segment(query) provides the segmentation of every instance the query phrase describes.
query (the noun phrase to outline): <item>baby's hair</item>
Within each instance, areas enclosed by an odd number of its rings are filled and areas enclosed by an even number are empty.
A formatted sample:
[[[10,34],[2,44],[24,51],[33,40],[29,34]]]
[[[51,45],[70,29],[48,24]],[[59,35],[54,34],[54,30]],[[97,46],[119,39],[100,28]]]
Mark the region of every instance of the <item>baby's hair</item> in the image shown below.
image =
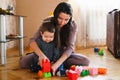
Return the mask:
[[[41,27],[40,31],[43,33],[46,31],[53,33],[55,33],[55,27],[53,23],[49,21],[45,21],[45,23],[44,21]]]

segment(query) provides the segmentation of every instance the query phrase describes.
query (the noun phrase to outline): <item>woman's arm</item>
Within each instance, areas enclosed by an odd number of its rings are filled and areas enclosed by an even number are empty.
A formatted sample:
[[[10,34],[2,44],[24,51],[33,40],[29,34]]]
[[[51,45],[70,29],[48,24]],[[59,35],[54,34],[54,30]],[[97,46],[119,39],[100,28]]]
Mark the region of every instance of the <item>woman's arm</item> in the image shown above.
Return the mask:
[[[62,56],[58,59],[56,63],[52,65],[53,75],[54,75],[58,67],[69,57],[74,50],[74,45],[76,38],[77,26],[75,22],[73,21],[71,24],[71,30],[69,35],[71,35],[69,37],[68,46],[64,52],[63,52]]]
[[[55,75],[56,71],[61,64],[67,59],[67,54],[63,54],[54,64],[53,63],[51,67],[53,75]]]
[[[74,50],[74,46],[76,39],[77,27],[77,23],[76,25],[75,21],[72,21],[69,35],[68,44],[68,45],[65,51],[63,52],[66,53],[68,57],[71,55],[72,52],[73,54]]]

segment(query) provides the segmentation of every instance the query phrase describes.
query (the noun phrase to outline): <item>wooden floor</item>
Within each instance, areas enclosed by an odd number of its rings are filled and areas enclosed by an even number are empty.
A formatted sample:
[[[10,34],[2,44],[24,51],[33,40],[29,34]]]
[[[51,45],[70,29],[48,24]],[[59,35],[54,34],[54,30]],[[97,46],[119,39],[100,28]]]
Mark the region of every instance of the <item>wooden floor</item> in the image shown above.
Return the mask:
[[[92,48],[82,50],[78,50],[75,52],[81,53],[87,56],[90,60],[90,65],[88,66],[93,67],[105,67],[109,70],[107,70],[107,74],[105,75],[90,76],[90,75],[83,77],[80,76],[78,80],[120,80],[120,59],[115,59],[111,53],[107,51],[107,48],[105,47],[100,48],[104,50],[104,56],[100,56],[96,53],[94,53],[94,49]],[[32,73],[32,72],[28,70],[30,69],[21,69],[19,66],[19,54],[18,50],[8,50],[7,53],[7,64],[4,66],[0,66],[0,80],[68,80],[67,77],[55,77],[43,79],[39,79],[39,78],[36,73]],[[24,52],[27,53],[27,51]]]

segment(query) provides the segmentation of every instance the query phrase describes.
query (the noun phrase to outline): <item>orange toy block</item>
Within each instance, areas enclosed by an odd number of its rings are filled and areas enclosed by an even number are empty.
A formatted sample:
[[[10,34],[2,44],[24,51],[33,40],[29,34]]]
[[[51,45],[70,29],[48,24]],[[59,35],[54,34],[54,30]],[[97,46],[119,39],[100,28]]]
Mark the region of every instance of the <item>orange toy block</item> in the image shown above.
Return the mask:
[[[107,68],[98,68],[98,74],[106,74],[107,72]]]
[[[38,75],[39,77],[43,77],[43,73],[40,69],[38,72]]]

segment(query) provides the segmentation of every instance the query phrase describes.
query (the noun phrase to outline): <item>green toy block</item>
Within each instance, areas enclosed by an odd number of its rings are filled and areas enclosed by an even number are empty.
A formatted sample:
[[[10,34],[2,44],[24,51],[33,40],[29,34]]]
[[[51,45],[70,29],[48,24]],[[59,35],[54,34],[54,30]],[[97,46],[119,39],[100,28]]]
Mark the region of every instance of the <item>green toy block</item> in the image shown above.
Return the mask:
[[[48,78],[52,76],[50,72],[44,72],[43,75],[44,78]]]
[[[85,76],[89,75],[89,71],[88,70],[84,70],[81,72],[81,76]]]
[[[99,53],[98,54],[102,56],[104,55],[104,53],[103,49],[100,49]]]
[[[48,72],[49,77],[53,77],[52,76],[51,72]]]

